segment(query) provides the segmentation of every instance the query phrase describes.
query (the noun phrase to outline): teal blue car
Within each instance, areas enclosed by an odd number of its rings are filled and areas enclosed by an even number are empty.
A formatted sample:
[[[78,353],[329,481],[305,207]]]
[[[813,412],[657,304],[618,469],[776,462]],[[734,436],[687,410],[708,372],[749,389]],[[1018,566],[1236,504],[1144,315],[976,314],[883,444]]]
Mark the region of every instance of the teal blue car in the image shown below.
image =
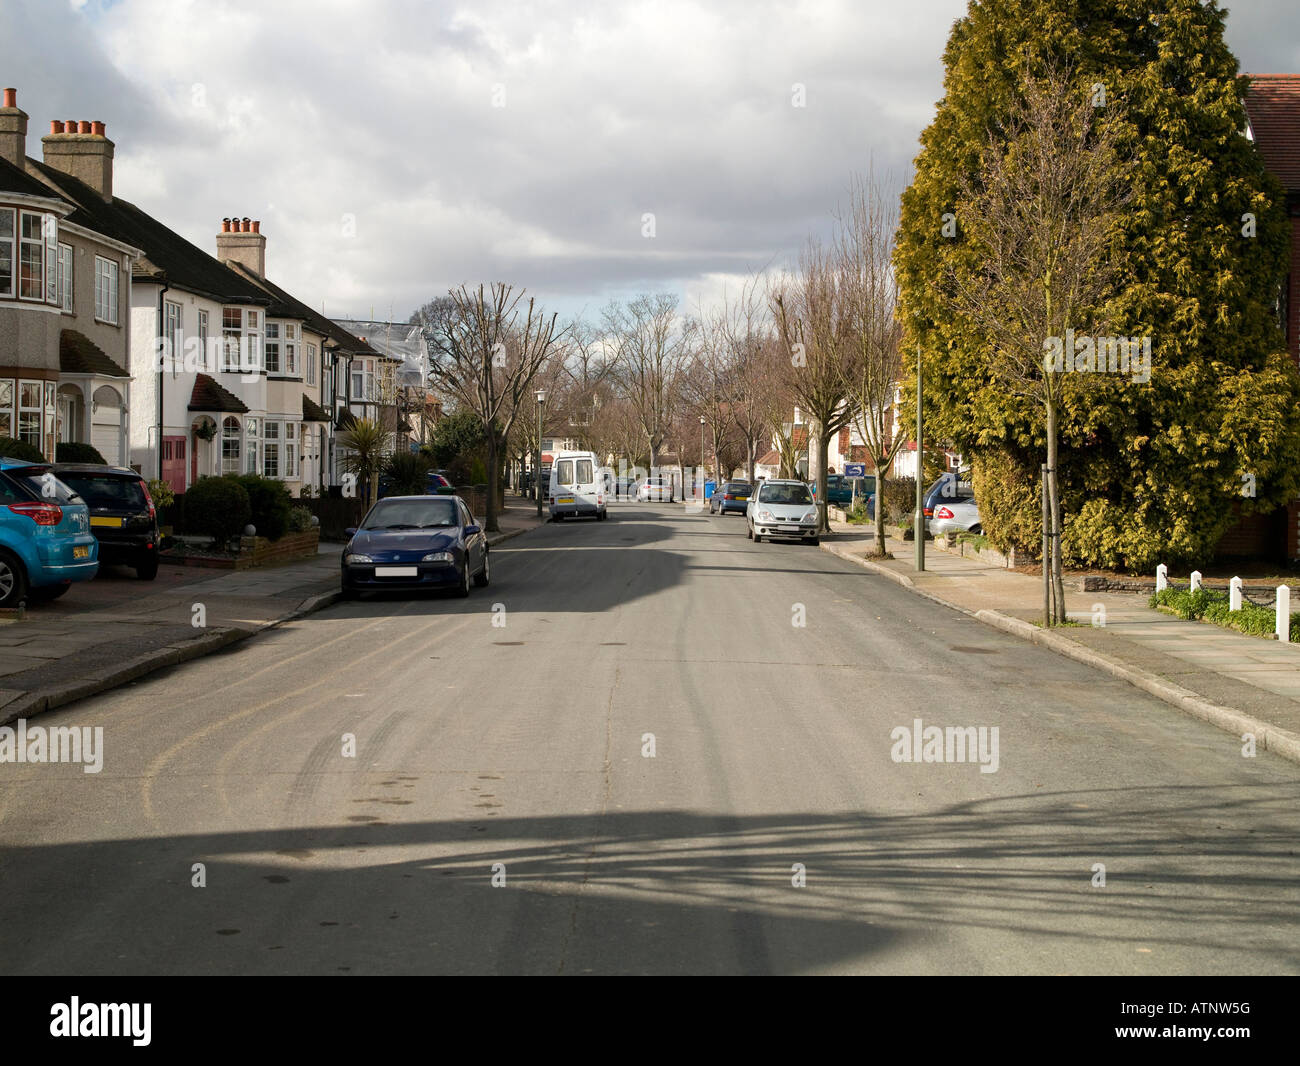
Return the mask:
[[[98,570],[98,539],[90,532],[89,509],[85,501],[51,472],[51,466],[0,457],[0,607],[10,607],[29,600],[51,600],[65,593],[72,584],[94,578]]]

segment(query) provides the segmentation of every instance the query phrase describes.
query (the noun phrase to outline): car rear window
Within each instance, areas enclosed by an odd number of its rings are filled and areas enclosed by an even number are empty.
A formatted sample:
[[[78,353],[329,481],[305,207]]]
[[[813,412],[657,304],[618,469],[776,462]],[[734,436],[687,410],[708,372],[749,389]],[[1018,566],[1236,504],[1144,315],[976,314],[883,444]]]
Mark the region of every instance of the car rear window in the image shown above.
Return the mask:
[[[82,503],[83,498],[78,491],[43,468],[37,468],[33,473],[20,473],[15,470],[8,471],[6,476],[35,500],[48,500],[57,504]],[[47,484],[50,491],[46,491]]]
[[[147,508],[147,501],[140,480],[108,475],[77,475],[65,473],[61,479],[81,496],[90,507],[131,510],[143,510]]]
[[[726,485],[723,492],[734,494],[747,494],[751,491],[751,487],[748,483],[734,482]]]

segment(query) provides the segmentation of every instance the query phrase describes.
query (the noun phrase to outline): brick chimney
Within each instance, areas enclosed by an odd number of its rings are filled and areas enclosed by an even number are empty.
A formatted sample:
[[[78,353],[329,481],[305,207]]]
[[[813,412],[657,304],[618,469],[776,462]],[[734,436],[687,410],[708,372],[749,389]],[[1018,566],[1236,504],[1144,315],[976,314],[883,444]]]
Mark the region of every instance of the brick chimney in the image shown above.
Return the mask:
[[[221,232],[217,236],[217,259],[235,261],[260,277],[265,277],[265,260],[266,238],[260,231],[260,222],[246,218],[233,218],[223,219]]]
[[[3,106],[0,110],[0,156],[20,169],[25,170],[27,125],[29,116],[16,106],[16,88],[3,88]]]
[[[112,201],[114,143],[105,136],[105,124],[101,121],[68,120],[64,123],[52,121],[51,133],[42,138],[44,160],[46,164],[87,184],[106,200]],[[60,126],[64,126],[64,132],[59,132]]]

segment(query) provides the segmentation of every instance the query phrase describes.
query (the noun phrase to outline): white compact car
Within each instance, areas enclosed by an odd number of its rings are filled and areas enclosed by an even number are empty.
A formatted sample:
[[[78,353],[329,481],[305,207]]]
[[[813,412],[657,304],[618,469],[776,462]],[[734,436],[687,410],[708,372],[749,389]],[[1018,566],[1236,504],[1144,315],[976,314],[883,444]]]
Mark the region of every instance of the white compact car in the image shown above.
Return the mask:
[[[818,516],[813,496],[805,482],[794,480],[764,480],[751,497],[746,508],[747,536],[760,544],[764,536],[803,539],[812,545],[820,542],[817,534]]]
[[[664,477],[649,477],[637,488],[637,502],[649,502],[653,501],[674,502],[674,494],[671,479]]]

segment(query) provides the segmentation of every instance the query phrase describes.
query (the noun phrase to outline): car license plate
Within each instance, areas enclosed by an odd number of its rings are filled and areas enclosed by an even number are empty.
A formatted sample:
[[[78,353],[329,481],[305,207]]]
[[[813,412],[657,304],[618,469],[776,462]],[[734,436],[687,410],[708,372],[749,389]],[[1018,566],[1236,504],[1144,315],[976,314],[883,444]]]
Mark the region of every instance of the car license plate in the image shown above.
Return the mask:
[[[109,527],[114,527],[118,528],[122,527],[124,520],[119,517],[98,517],[92,516],[90,519],[90,526]]]
[[[88,558],[89,554],[89,546],[74,546],[73,551],[73,559],[81,559]]]
[[[781,532],[798,532],[800,527],[796,525],[782,525],[778,527]]]
[[[378,566],[374,569],[376,577],[414,577],[418,575],[418,567],[412,566],[406,567]]]
[[[739,501],[746,501],[750,498],[746,496],[738,496],[734,498]]]
[[[557,500],[557,504],[574,504],[574,497],[562,497]]]

